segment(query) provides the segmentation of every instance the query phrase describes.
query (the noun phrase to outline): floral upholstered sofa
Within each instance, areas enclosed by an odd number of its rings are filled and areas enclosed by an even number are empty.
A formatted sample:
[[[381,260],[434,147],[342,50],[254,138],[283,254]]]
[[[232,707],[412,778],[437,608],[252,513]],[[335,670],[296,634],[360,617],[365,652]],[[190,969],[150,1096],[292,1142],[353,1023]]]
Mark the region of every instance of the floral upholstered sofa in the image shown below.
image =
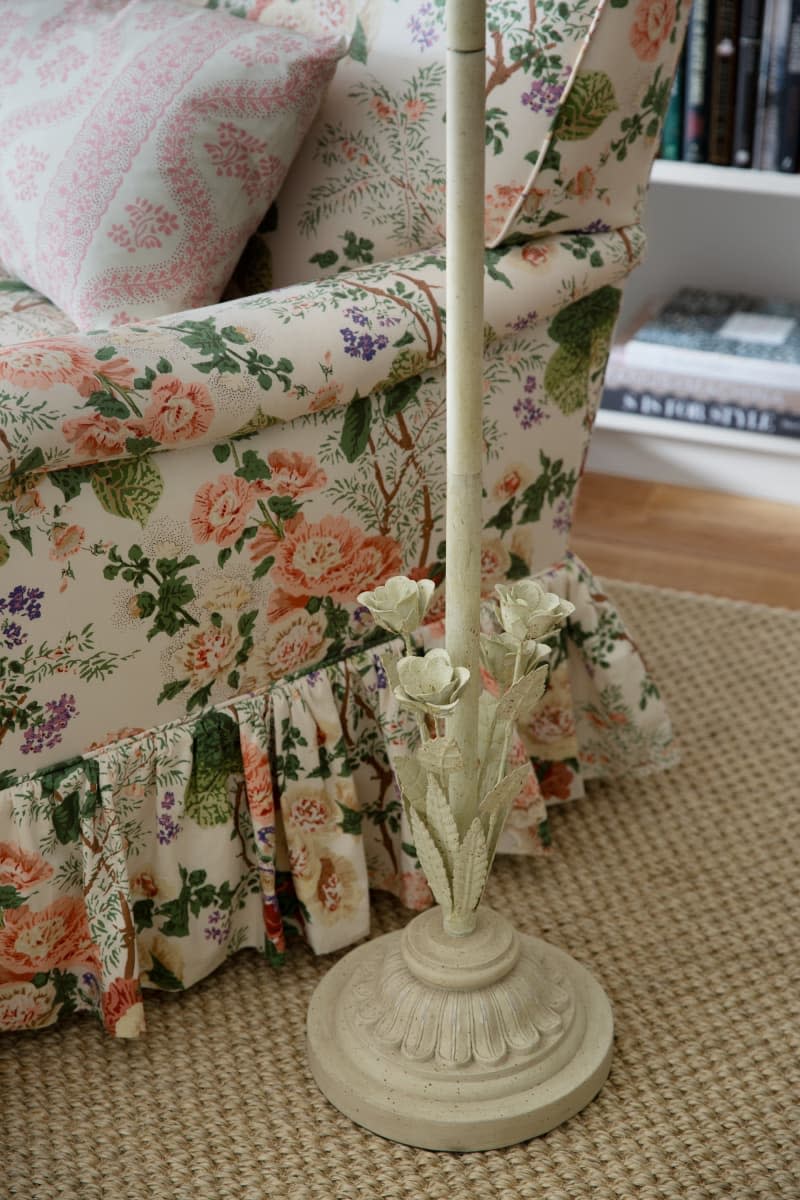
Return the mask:
[[[0,1029],[37,1028],[78,1010],[98,1013],[109,1032],[133,1037],[145,1026],[141,987],[187,988],[245,946],[280,960],[290,931],[300,931],[318,953],[338,949],[368,934],[370,887],[388,890],[413,909],[431,903],[393,780],[392,759],[413,734],[385,684],[379,634],[355,596],[399,572],[440,582],[444,575],[444,366],[448,347],[444,293],[444,32],[441,0],[228,0],[209,10],[185,4],[186,19],[223,43],[251,24],[343,38],[335,73],[273,206],[250,219],[251,237],[223,297],[160,314],[137,309],[137,278],[129,271],[130,302],[108,283],[103,320],[88,330],[9,267],[0,283]],[[483,583],[488,597],[496,583],[538,574],[576,606],[554,660],[545,704],[520,726],[511,754],[532,766],[500,848],[530,855],[548,846],[547,804],[580,796],[587,777],[652,770],[671,761],[670,726],[657,691],[610,601],[567,547],[571,516],[625,278],[643,254],[642,208],[687,13],[682,0],[491,0],[486,68],[485,441]],[[175,231],[169,211],[133,202],[131,224],[108,234],[116,246],[154,245]],[[36,194],[36,148],[15,152],[17,190]],[[240,167],[222,142],[215,174],[230,179]],[[429,645],[443,635],[441,600],[424,634]],[[11,29],[0,53],[20,57]],[[64,14],[103,5],[70,1]]]

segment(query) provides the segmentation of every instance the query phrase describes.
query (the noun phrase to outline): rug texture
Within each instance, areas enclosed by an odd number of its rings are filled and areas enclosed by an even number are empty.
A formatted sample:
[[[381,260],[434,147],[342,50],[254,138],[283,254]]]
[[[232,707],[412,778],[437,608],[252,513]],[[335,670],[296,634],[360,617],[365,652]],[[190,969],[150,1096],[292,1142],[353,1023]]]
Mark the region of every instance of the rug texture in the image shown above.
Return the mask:
[[[608,585],[666,695],[683,753],[680,767],[647,779],[591,786],[588,797],[552,813],[554,848],[547,859],[500,859],[487,898],[520,928],[568,950],[601,979],[615,1007],[616,1045],[611,1075],[599,1098],[571,1122],[540,1139],[507,1149],[470,1155],[438,1154],[391,1144],[356,1128],[319,1096],[304,1060],[304,1020],[311,991],[331,963],[297,945],[279,974],[249,951],[184,995],[148,994],[147,1033],[139,1042],[114,1041],[87,1019],[0,1039],[0,1197],[5,1200],[122,1200],[146,1195],[157,1200],[512,1200],[692,1200],[800,1198],[800,928],[798,764],[800,745],[800,614],[627,584]],[[401,926],[409,916],[390,899],[375,899],[374,934]]]

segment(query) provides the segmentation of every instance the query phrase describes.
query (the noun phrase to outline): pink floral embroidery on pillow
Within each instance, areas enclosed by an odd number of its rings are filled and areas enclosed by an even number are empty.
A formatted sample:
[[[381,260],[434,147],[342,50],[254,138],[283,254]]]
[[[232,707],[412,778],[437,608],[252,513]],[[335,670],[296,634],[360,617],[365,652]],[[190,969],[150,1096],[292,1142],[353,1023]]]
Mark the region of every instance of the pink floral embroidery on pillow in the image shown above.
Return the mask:
[[[32,200],[36,192],[36,179],[46,167],[48,160],[47,155],[26,144],[22,144],[16,147],[15,158],[15,165],[8,170],[8,179],[12,187],[16,199],[23,202]]]
[[[77,21],[83,26],[102,25],[108,21],[108,15],[125,8],[130,0],[62,0],[55,8],[53,15],[43,21],[40,27],[41,34],[46,40],[39,54],[46,48],[51,48],[54,42],[70,40]]]
[[[255,200],[269,182],[278,175],[282,166],[280,159],[268,153],[267,143],[229,122],[221,122],[217,129],[218,142],[204,144],[218,176],[234,177],[241,182],[244,193],[250,201]]]
[[[87,55],[74,47],[63,46],[54,57],[43,62],[37,67],[37,74],[43,86],[54,81],[65,83],[71,73],[85,66],[88,61]]]
[[[0,70],[0,256],[8,270],[35,287],[85,329],[118,322],[128,313],[140,320],[202,306],[218,300],[246,242],[275,197],[346,43],[261,27],[221,13],[206,12],[169,0],[36,0],[14,24],[10,39],[0,30],[3,57],[19,62],[23,77],[15,84]]]
[[[232,56],[247,67],[253,67],[262,63],[277,63],[280,57],[279,52],[272,46],[261,46],[253,47],[243,44],[234,47],[231,52]]]
[[[107,234],[116,244],[132,253],[141,248],[153,249],[162,247],[164,239],[174,234],[178,229],[178,217],[160,204],[154,204],[143,197],[137,197],[134,202],[125,206],[125,210],[129,215],[130,230],[120,224],[113,225]]]

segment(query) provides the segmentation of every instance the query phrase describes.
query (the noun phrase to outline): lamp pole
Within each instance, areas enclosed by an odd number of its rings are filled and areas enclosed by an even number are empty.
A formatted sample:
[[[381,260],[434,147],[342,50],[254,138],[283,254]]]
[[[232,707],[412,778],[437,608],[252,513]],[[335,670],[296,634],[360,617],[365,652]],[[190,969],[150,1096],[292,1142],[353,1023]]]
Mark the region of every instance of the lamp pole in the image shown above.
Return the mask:
[[[447,274],[446,297],[447,329],[446,389],[447,433],[446,574],[446,647],[454,665],[469,668],[471,678],[454,715],[447,722],[447,734],[461,747],[465,770],[452,778],[450,796],[457,824],[463,836],[477,812],[478,749],[480,588],[482,508],[483,298],[484,254],[485,0],[447,0],[447,201],[446,210]]]

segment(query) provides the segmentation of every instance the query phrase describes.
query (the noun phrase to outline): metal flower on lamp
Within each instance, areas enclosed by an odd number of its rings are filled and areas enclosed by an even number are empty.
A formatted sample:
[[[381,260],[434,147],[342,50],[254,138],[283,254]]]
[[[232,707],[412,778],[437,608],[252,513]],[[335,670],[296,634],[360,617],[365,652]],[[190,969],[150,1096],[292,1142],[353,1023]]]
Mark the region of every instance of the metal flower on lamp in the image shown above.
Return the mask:
[[[405,655],[383,662],[396,699],[414,714],[419,734],[417,749],[394,763],[416,851],[437,905],[411,920],[405,928],[368,941],[339,960],[318,985],[309,1008],[307,1027],[309,1062],[318,1087],[335,1106],[363,1127],[398,1141],[431,1149],[466,1151],[501,1147],[541,1134],[575,1114],[597,1094],[609,1071],[614,1023],[606,995],[588,971],[562,950],[521,932],[481,900],[502,829],[529,767],[506,771],[514,719],[535,709],[546,689],[550,638],[563,626],[573,607],[532,579],[496,587],[497,634],[480,633],[480,543],[482,530],[485,0],[447,0],[447,368],[446,647],[418,655],[410,637],[422,622],[433,591],[433,582],[398,576],[358,597],[381,627],[404,638]],[[499,686],[498,697],[480,689],[481,662]]]
[[[512,585],[496,585],[499,601],[500,620],[507,635],[520,640],[544,638],[562,626],[575,607],[555,594],[549,593],[535,580],[523,580]]]
[[[479,700],[479,745],[481,765],[477,782],[475,814],[462,834],[451,801],[451,778],[464,771],[464,756],[458,742],[442,729],[443,720],[454,715],[471,675],[466,667],[454,667],[446,649],[433,649],[420,656],[415,653],[410,636],[422,622],[434,587],[430,581],[416,582],[399,575],[380,588],[358,595],[379,626],[404,635],[406,655],[398,659],[384,659],[388,677],[398,703],[415,713],[421,742],[416,755],[398,758],[395,765],[415,847],[435,900],[441,906],[445,931],[465,935],[475,929],[476,915],[503,827],[529,768],[524,766],[507,775],[508,751],[513,725],[522,708],[530,714],[545,694],[550,647],[545,640],[560,631],[574,606],[530,580],[510,587],[498,586],[497,620],[504,631],[496,635],[480,634],[480,657],[502,691],[497,699],[484,691]]]
[[[404,576],[395,576],[372,591],[361,593],[358,597],[359,603],[368,608],[377,624],[394,633],[407,635],[417,629],[422,622],[435,589],[434,581],[426,579],[416,582]]]
[[[398,682],[394,689],[396,695],[401,704],[418,712],[425,713],[435,719],[451,716],[460,697],[470,677],[467,668],[454,667],[446,650],[434,649],[421,658],[409,656],[400,659],[396,664]]]

